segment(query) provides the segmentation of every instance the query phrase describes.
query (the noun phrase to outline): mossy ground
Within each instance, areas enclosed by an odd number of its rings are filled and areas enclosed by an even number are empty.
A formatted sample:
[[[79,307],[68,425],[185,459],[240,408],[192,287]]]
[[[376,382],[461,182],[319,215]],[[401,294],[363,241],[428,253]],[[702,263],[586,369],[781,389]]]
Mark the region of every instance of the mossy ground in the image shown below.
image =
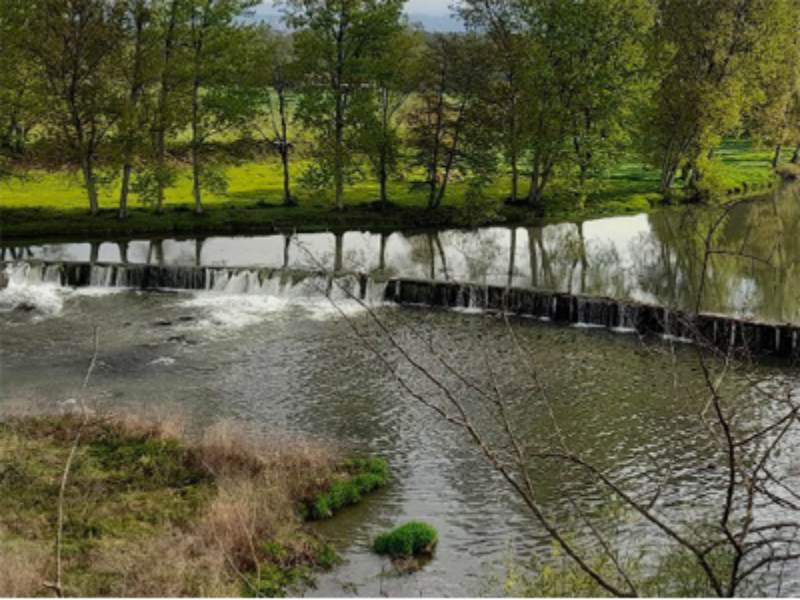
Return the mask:
[[[205,194],[206,215],[196,216],[192,211],[191,183],[187,171],[179,177],[176,187],[169,189],[165,214],[156,215],[133,195],[131,199],[132,212],[129,219],[121,221],[116,217],[117,188],[114,183],[101,190],[101,215],[89,217],[84,191],[76,174],[35,171],[20,179],[10,179],[0,183],[0,222],[4,239],[27,238],[193,234],[226,234],[255,232],[369,229],[373,231],[501,223],[527,225],[541,222],[541,217],[524,208],[504,206],[503,200],[508,197],[510,184],[507,176],[501,176],[484,190],[485,201],[477,208],[467,200],[467,185],[462,182],[451,184],[444,206],[434,211],[427,210],[425,191],[411,188],[409,182],[392,182],[390,189],[391,205],[388,210],[379,210],[377,185],[370,181],[359,182],[347,190],[345,211],[334,210],[330,199],[303,189],[297,182],[294,187],[298,206],[286,207],[281,204],[282,184],[279,164],[273,156],[230,167],[227,171],[229,186],[225,194]],[[577,194],[565,181],[556,181],[551,189],[545,217],[564,220],[646,211],[664,200],[658,193],[658,173],[635,161],[627,161],[594,182],[582,208],[578,209]],[[764,189],[776,180],[770,167],[771,151],[755,149],[748,141],[729,141],[718,151],[714,177],[714,185],[731,194]],[[302,173],[305,165],[300,161],[294,167],[294,173]]]
[[[64,506],[64,584],[68,593],[83,596],[147,595],[154,588],[162,595],[235,595],[280,596],[290,586],[311,581],[314,569],[331,567],[337,559],[332,547],[305,530],[297,507],[306,499],[330,493],[331,484],[344,485],[366,473],[366,467],[383,461],[344,461],[298,449],[296,459],[261,461],[248,451],[231,451],[228,444],[195,444],[163,433],[160,428],[99,419],[86,428],[70,472]],[[0,425],[0,557],[26,554],[37,558],[24,567],[33,573],[6,572],[0,563],[0,596],[20,592],[20,580],[30,587],[21,593],[45,594],[44,582],[54,580],[53,550],[57,531],[58,500],[62,473],[80,422],[74,417],[39,417],[12,420]],[[261,520],[244,531],[237,526],[248,519]],[[169,580],[170,588],[165,588],[159,577]]]

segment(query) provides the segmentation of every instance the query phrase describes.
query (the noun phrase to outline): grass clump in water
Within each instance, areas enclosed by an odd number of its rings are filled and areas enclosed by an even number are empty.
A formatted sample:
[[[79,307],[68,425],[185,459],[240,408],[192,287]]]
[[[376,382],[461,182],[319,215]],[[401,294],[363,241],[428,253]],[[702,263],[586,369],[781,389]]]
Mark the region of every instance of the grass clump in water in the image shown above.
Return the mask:
[[[306,504],[302,511],[309,520],[322,520],[332,517],[335,513],[344,508],[359,503],[364,496],[386,485],[389,479],[388,464],[385,459],[378,457],[371,457],[360,459],[352,459],[345,461],[341,464],[339,477],[332,482],[327,490],[318,495]]]
[[[389,556],[393,558],[401,558],[414,557],[433,553],[438,541],[438,534],[435,528],[428,524],[420,522],[409,522],[389,532],[382,534],[376,538],[373,544],[373,549],[377,554]]]

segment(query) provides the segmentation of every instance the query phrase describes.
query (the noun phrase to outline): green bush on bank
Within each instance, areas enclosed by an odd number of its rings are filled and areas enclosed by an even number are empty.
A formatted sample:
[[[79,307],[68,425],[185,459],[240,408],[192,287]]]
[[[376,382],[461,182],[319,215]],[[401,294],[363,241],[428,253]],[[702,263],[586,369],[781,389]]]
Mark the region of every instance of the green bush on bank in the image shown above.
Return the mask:
[[[306,503],[302,510],[306,518],[310,520],[321,520],[329,518],[343,508],[354,505],[361,501],[363,496],[385,486],[388,482],[389,478],[388,464],[386,460],[378,457],[371,457],[359,459],[350,459],[341,464],[341,470],[344,474],[342,478],[332,483],[327,490]]]

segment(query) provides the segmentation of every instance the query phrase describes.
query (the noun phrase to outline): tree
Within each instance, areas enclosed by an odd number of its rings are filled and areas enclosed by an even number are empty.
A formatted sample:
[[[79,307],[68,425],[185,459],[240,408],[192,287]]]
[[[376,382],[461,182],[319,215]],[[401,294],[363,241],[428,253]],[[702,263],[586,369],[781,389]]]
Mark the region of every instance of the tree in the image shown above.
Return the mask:
[[[35,82],[32,78],[32,67],[29,58],[24,51],[28,24],[33,17],[32,4],[22,0],[4,0],[0,5],[0,158],[4,157],[10,159],[12,155],[18,155],[26,149],[30,132],[37,122],[40,108],[35,88]]]
[[[408,115],[410,145],[413,151],[412,164],[423,170],[425,176],[420,184],[428,189],[428,209],[441,207],[450,182],[459,170],[473,168],[480,173],[493,169],[496,149],[489,144],[474,143],[481,134],[491,129],[478,127],[486,104],[487,80],[474,74],[489,72],[491,55],[484,39],[472,34],[436,34],[429,37],[423,59],[421,86]]]
[[[527,56],[527,48],[523,34],[521,3],[502,0],[463,0],[458,6],[458,13],[468,28],[485,33],[491,41],[497,63],[495,69],[498,76],[492,78],[490,84],[492,89],[488,97],[494,99],[494,110],[500,115],[501,127],[501,141],[504,157],[511,174],[511,188],[509,200],[514,204],[519,198],[520,165],[525,144],[523,116],[523,98]]]
[[[189,18],[192,0],[154,0],[153,5],[153,14],[154,26],[158,34],[158,57],[156,69],[158,73],[158,91],[152,118],[152,171],[140,179],[138,187],[140,195],[153,202],[157,213],[162,213],[166,189],[173,179],[171,170],[168,165],[167,148],[167,139],[170,134],[180,129],[188,123],[184,108],[188,107],[187,83],[190,75],[188,46]]]
[[[517,70],[513,96],[515,133],[515,156],[519,155],[519,145],[525,149],[531,166],[531,179],[527,203],[534,209],[544,210],[544,192],[559,171],[569,175],[574,168],[578,174],[579,206],[583,206],[588,192],[587,187],[590,176],[610,166],[628,144],[633,114],[643,99],[643,92],[647,87],[645,43],[655,14],[650,0],[586,0],[519,0],[519,3],[501,4],[504,12],[488,10],[493,2],[470,2],[466,17],[487,23],[494,38],[509,39],[506,43],[514,52],[506,52]]]
[[[795,0],[786,0],[777,6],[765,27],[769,27],[770,35],[765,39],[761,56],[757,63],[756,78],[750,82],[754,89],[754,100],[745,117],[746,128],[759,143],[773,146],[774,150],[772,168],[778,168],[783,148],[786,144],[795,143],[800,150],[800,4]]]
[[[743,113],[753,100],[757,70],[770,36],[774,15],[782,13],[780,5],[783,0],[661,0],[657,34],[664,52],[662,72],[645,130],[645,152],[649,159],[661,172],[661,191],[668,194],[674,186],[679,169],[685,167],[690,183],[696,183],[722,137],[740,126]]]
[[[119,51],[124,37],[124,3],[102,0],[35,0],[31,3],[32,17],[28,22],[25,49],[33,67],[33,75],[43,95],[49,104],[44,125],[68,164],[78,167],[81,171],[92,215],[97,214],[99,207],[97,185],[97,161],[101,150],[121,115],[121,99],[114,68],[116,64],[115,56]]]
[[[150,127],[150,117],[152,112],[146,104],[158,78],[158,74],[154,68],[156,64],[157,36],[153,21],[153,8],[148,0],[128,0],[125,4],[126,29],[129,33],[120,56],[120,70],[125,76],[124,82],[127,93],[122,105],[122,111],[118,129],[119,133],[122,169],[119,203],[119,219],[126,219],[128,214],[128,199],[134,162],[144,151],[148,140],[146,135]]]
[[[237,56],[250,42],[249,32],[245,28],[236,25],[235,20],[244,10],[257,4],[257,0],[192,0],[189,22],[190,73],[191,155],[195,214],[200,215],[204,212],[202,200],[203,189],[208,188],[218,192],[224,185],[224,178],[209,169],[203,160],[203,151],[210,137],[238,127],[252,117],[256,109],[256,93],[237,80]]]
[[[332,182],[336,207],[341,210],[344,206],[344,185],[351,179],[357,168],[352,152],[356,143],[356,116],[359,112],[353,106],[366,101],[371,69],[383,59],[391,41],[401,28],[401,12],[405,0],[287,0],[285,4],[285,21],[295,29],[295,48],[305,76],[298,104],[298,119],[314,136],[314,166],[307,174],[306,180],[318,187],[325,187]]]
[[[381,206],[385,209],[389,204],[388,185],[390,177],[396,174],[399,167],[402,141],[400,133],[404,107],[419,84],[419,53],[421,41],[418,33],[410,30],[399,30],[389,43],[386,53],[370,67],[370,94],[367,102],[362,103],[363,114],[356,118],[359,128],[359,148],[364,151],[378,180]]]
[[[264,91],[265,117],[269,124],[262,126],[258,118],[253,125],[254,130],[276,150],[281,160],[283,184],[283,203],[288,206],[297,204],[291,192],[291,177],[290,166],[294,145],[290,130],[295,117],[293,109],[300,80],[301,73],[294,49],[292,35],[274,32],[267,28],[262,28],[258,37],[258,44],[254,54],[253,77],[253,85],[260,86]]]

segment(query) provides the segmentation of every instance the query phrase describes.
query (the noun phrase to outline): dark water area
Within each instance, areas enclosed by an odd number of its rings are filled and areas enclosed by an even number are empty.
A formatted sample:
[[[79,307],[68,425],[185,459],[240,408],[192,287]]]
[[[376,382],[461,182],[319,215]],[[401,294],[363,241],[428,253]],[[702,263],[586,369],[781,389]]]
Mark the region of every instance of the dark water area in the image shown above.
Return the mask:
[[[222,288],[196,292],[151,293],[96,286],[74,290],[17,274],[0,298],[0,411],[26,407],[57,411],[74,405],[92,348],[92,329],[100,328],[100,363],[90,385],[91,402],[111,410],[181,415],[194,427],[230,418],[266,434],[295,435],[341,446],[346,453],[378,454],[390,460],[392,485],[317,528],[336,544],[345,560],[305,595],[464,595],[502,592],[489,584],[508,556],[549,556],[551,546],[529,512],[460,430],[442,422],[404,391],[363,340],[369,340],[419,393],[441,404],[441,392],[397,355],[368,312],[343,296],[328,298],[311,284],[253,289],[240,279]],[[720,497],[709,484],[724,475],[699,414],[705,400],[695,347],[678,344],[645,345],[636,336],[525,320],[506,321],[493,316],[383,306],[378,291],[368,296],[376,315],[399,343],[462,398],[486,438],[501,443],[499,426],[475,388],[503,395],[519,437],[532,443],[554,439],[554,419],[568,444],[635,493],[652,494],[653,475],[668,469],[674,482],[659,497],[659,510],[675,523],[699,523],[719,508]],[[408,236],[359,233],[302,235],[288,241],[281,236],[130,243],[125,252],[115,244],[69,244],[5,249],[5,259],[89,260],[244,266],[315,266],[396,275],[533,286],[678,304],[690,301],[698,272],[688,222],[703,223],[705,213],[667,212],[526,230],[495,228]],[[720,229],[714,244],[766,254],[781,268],[716,254],[708,292],[713,309],[777,320],[800,320],[795,261],[800,255],[794,223],[800,214],[796,190],[788,189],[765,201],[736,207]],[[413,576],[386,576],[390,566],[370,552],[371,539],[384,530],[411,519],[431,522],[442,538],[435,558]],[[736,398],[742,428],[756,428],[779,409],[764,399],[764,392],[800,389],[795,368],[766,364],[728,374],[725,392]],[[575,507],[563,500],[569,496],[590,516],[608,511],[608,497],[575,472],[532,464],[541,483],[542,505],[565,528],[575,521]],[[666,550],[653,528],[638,518],[608,523],[610,535],[633,555],[643,548],[655,554]],[[794,442],[775,466],[784,484],[797,484],[800,461]],[[783,575],[782,594],[800,593],[800,577]],[[766,592],[777,593],[777,577],[765,581]],[[454,366],[459,378],[442,365]]]

